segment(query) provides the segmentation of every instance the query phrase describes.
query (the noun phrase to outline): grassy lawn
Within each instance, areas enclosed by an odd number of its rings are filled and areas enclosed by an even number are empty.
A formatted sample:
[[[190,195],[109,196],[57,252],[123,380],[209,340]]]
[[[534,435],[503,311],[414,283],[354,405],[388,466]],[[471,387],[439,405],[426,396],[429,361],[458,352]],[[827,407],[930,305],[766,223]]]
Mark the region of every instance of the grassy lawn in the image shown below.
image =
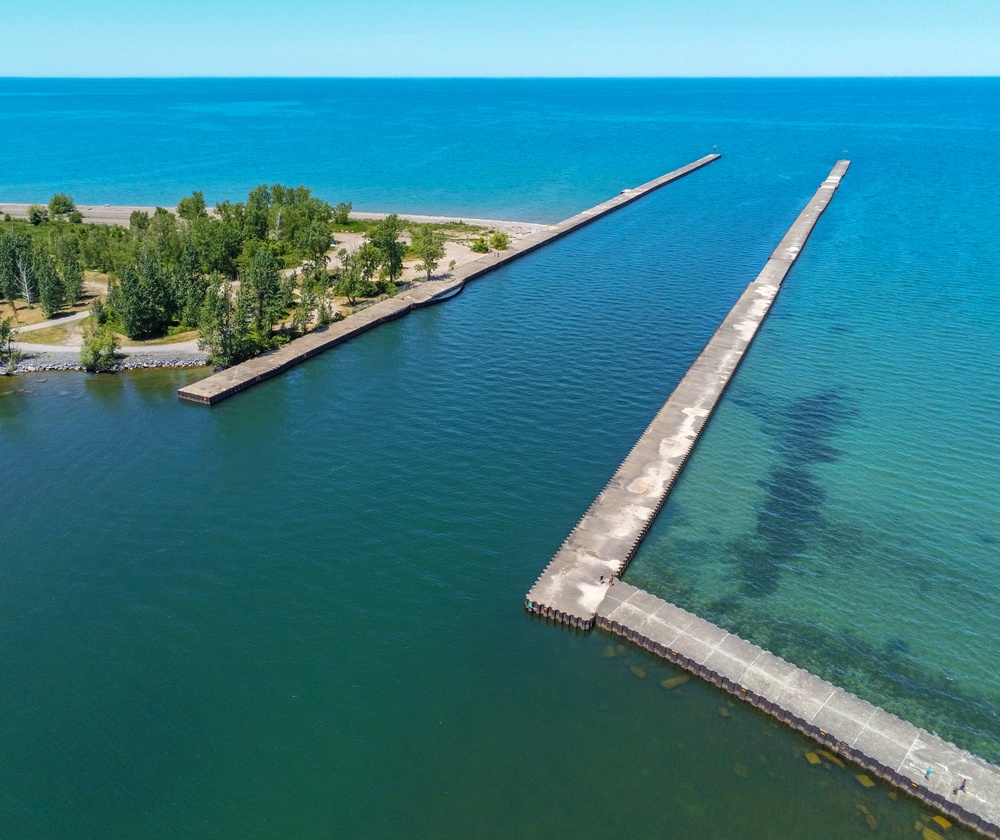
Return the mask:
[[[331,230],[335,233],[364,233],[377,223],[375,220],[361,220],[353,219],[344,225],[334,223]]]
[[[425,227],[440,233],[447,238],[455,240],[461,240],[468,237],[481,235],[487,232],[488,228],[459,221],[455,222],[441,222],[423,223],[413,222],[401,219],[404,229],[411,231],[419,227]],[[345,225],[332,224],[333,233],[348,233],[363,234],[379,223],[375,220],[352,219]]]
[[[58,345],[66,345],[89,322],[90,318],[70,324],[53,326],[21,334],[19,340],[28,343]],[[131,346],[152,346],[167,345],[195,340],[200,336],[197,329],[181,331],[174,327],[175,332],[169,335],[145,340],[133,340],[122,334],[118,334],[119,344]]]
[[[97,296],[103,298],[105,294],[96,292],[96,286],[102,286],[106,288],[108,280],[107,275],[90,271],[84,271],[84,277],[85,287],[84,292],[79,302],[72,306],[64,308],[54,316],[53,320],[86,310]],[[0,320],[7,317],[13,317],[14,326],[28,326],[48,320],[37,303],[30,307],[23,301],[16,301],[17,309],[16,314],[9,301],[0,302]],[[46,341],[38,343],[58,343]],[[25,336],[24,341],[30,340]],[[32,334],[36,335],[44,330]]]
[[[165,345],[196,340],[199,336],[199,331],[196,329],[192,329],[165,336],[144,340],[133,340],[122,334],[118,334],[119,341],[122,345],[135,346],[154,346]]]
[[[27,343],[38,344],[65,345],[76,333],[76,331],[86,320],[62,326],[58,325],[15,335],[15,342],[19,341]]]
[[[12,317],[14,326],[26,326],[36,324],[50,319],[46,318],[40,307],[36,303],[30,307],[23,301],[17,301],[16,317],[10,303],[5,301],[0,307],[0,319]],[[54,316],[53,320],[86,310],[90,305],[94,296],[85,293],[80,302],[73,306],[62,309]]]

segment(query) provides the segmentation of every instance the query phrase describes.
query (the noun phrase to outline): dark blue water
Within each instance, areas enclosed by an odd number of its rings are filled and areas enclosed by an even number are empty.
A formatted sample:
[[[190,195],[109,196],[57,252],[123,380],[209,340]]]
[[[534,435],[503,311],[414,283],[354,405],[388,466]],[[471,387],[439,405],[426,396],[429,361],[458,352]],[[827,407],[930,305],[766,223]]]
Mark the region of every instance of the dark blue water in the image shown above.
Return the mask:
[[[869,836],[862,803],[891,837],[911,834],[921,809],[859,785],[851,772],[806,764],[806,742],[694,681],[670,692],[658,684],[674,673],[634,651],[605,651],[609,638],[558,631],[522,614],[523,595],[838,156],[855,162],[630,574],[670,599],[696,608],[810,667],[889,693],[866,678],[873,655],[909,715],[989,755],[995,679],[996,551],[996,245],[987,211],[997,187],[996,81],[486,82],[208,81],[0,82],[0,198],[27,202],[68,190],[80,203],[170,203],[192,189],[228,199],[263,181],[307,182],[323,197],[366,207],[554,221],[720,146],[722,161],[474,285],[455,300],[388,325],[209,411],[176,401],[185,374],[31,377],[0,383],[0,504],[7,526],[0,550],[0,720],[0,824],[10,836],[484,836]]]

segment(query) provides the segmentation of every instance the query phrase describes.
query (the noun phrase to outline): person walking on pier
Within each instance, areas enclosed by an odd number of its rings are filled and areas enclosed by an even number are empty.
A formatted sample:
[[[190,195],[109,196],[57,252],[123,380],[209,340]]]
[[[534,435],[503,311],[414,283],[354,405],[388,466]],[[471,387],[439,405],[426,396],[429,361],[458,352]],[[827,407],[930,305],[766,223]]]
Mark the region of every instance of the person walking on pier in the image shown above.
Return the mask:
[[[967,781],[964,777],[959,784],[953,790],[953,795],[956,795],[961,792],[965,792]]]

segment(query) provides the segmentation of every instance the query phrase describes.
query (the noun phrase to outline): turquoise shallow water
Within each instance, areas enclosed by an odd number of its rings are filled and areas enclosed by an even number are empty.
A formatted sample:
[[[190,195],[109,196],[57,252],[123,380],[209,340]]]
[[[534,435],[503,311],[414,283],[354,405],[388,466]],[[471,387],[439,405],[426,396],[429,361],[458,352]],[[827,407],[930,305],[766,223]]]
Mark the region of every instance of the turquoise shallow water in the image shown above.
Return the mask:
[[[960,143],[944,149],[941,135],[912,139],[909,157],[856,164],[791,276],[751,353],[628,575],[631,581],[651,587],[833,681],[993,760],[1000,761],[1000,655],[997,650],[1000,452],[995,419],[1000,408],[998,254],[994,226],[982,216],[982,204],[1000,185],[996,160],[948,172],[946,179],[912,171],[912,160],[960,153]]]
[[[520,82],[388,83],[376,99],[365,82],[2,82],[2,197],[27,201],[66,187],[81,201],[166,202],[196,186],[226,198],[261,180],[304,180],[329,197],[371,206],[557,219],[720,146],[722,161],[472,286],[456,299],[386,326],[209,411],[177,402],[173,390],[192,374],[30,377],[0,386],[0,504],[8,523],[0,552],[0,718],[0,822],[11,836],[520,837],[618,833],[633,836],[852,837],[873,834],[856,806],[870,807],[884,836],[912,836],[921,808],[860,787],[850,772],[806,764],[807,742],[696,682],[668,692],[658,684],[675,673],[632,650],[606,659],[607,637],[559,631],[523,615],[522,596],[843,149],[855,162],[629,575],[847,683],[852,680],[988,755],[995,736],[995,543],[996,248],[984,210],[996,187],[995,82]],[[296,108],[349,134],[273,132]],[[34,118],[39,154],[23,156],[26,112]],[[204,132],[231,139],[223,153],[199,140]],[[380,117],[388,95],[398,130]]]

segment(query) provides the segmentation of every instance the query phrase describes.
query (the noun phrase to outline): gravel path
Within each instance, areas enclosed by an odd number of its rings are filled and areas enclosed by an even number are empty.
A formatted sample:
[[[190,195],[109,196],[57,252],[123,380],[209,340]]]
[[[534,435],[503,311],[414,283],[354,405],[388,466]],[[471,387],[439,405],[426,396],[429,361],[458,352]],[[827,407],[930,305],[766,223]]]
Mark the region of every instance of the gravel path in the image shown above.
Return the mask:
[[[171,368],[200,367],[208,364],[203,353],[173,353],[158,355],[147,354],[122,357],[114,369],[118,371],[170,367]],[[84,371],[77,354],[55,353],[29,353],[16,368],[13,373],[18,374],[48,371]]]
[[[120,350],[121,358],[115,370],[126,370],[165,367],[192,367],[207,365],[205,353],[198,349],[197,340],[169,344],[138,347],[123,346]],[[16,342],[15,346],[25,354],[14,373],[28,373],[44,371],[80,371],[84,369],[79,362],[80,347]]]
[[[188,341],[165,344],[136,346],[122,345],[120,351],[122,355],[134,356],[172,356],[178,354],[200,354],[197,339]],[[34,354],[50,354],[54,355],[79,354],[82,344],[70,345],[38,344],[27,342],[14,341],[15,346],[23,352]]]
[[[80,321],[86,318],[91,314],[89,309],[76,313],[26,326],[15,327],[13,331],[17,334],[29,332],[55,326],[60,326]]]

